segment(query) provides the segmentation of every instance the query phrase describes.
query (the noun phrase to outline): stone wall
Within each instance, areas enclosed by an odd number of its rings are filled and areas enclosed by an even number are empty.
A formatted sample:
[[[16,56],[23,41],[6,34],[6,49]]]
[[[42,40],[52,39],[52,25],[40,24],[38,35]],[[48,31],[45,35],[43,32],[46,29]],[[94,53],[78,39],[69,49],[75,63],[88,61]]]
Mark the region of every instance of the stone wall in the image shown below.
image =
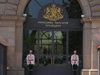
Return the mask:
[[[100,0],[91,0],[89,3],[91,9],[92,17],[100,17]]]
[[[7,52],[7,65],[9,68],[9,70],[7,72],[8,75],[24,75],[24,69],[22,67],[22,60],[23,40],[23,23],[25,20],[26,19],[22,16],[24,12],[24,10],[26,6],[29,1],[30,0],[0,0],[0,37],[1,37],[8,43]],[[83,13],[85,16],[84,21],[83,19],[84,24],[83,29],[83,70],[82,75],[97,75],[98,60],[97,59],[97,51],[96,47],[100,44],[100,26],[100,0],[78,0],[79,3],[82,9]],[[91,54],[92,52],[93,54],[93,55]]]
[[[12,15],[15,16],[19,16],[17,15],[21,16],[22,16],[22,15],[24,11],[25,7],[27,4],[29,0],[0,0],[0,9],[1,7],[0,11],[0,15],[3,16],[9,16],[7,15],[12,16]],[[100,0],[83,0],[84,4],[85,2],[86,4],[83,5],[85,6],[87,4],[91,7],[90,8],[91,12],[91,16],[89,17],[100,17]],[[87,3],[85,1],[89,1]],[[80,1],[82,0],[77,0]],[[86,14],[85,13],[85,15],[86,15]]]
[[[9,16],[13,15],[13,16],[17,15],[17,11],[19,2],[19,0],[0,0],[0,16],[8,16],[9,14]]]

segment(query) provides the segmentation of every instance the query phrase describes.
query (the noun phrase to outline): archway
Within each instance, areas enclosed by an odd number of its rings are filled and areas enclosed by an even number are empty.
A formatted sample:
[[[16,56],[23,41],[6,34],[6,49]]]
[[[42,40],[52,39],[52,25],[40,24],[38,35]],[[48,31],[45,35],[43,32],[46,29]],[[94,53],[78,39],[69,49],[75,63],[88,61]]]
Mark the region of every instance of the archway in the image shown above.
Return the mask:
[[[77,49],[77,50],[80,55],[81,67],[79,68],[82,68],[82,32],[82,26],[80,21],[81,15],[82,13],[80,8],[77,2],[78,1],[58,0],[60,1],[54,0],[50,0],[50,2],[45,2],[45,0],[43,1],[38,1],[32,0],[29,4],[25,11],[27,14],[27,19],[24,25],[24,52],[25,56],[24,57],[24,62],[25,60],[26,52],[28,55],[28,51],[31,49],[32,49],[36,57],[36,65],[35,69],[34,74],[39,75],[43,73],[44,74],[49,74],[53,73],[50,71],[58,71],[56,74],[65,74],[67,73],[71,75],[70,57],[74,50]],[[48,66],[43,66],[43,62],[44,56],[48,61]],[[44,37],[42,40],[41,36],[43,33]],[[62,62],[64,63],[60,63],[60,58],[62,58]],[[80,37],[80,42],[77,41],[79,41],[78,37]],[[77,35],[76,38],[75,37],[75,35]],[[51,42],[51,43],[49,42],[50,40]],[[62,48],[61,49],[61,50],[58,49]],[[77,8],[72,8],[75,7]],[[57,35],[59,34],[60,36]],[[38,38],[33,38],[36,37]],[[60,48],[58,47],[61,46]],[[62,72],[61,70],[62,67]],[[77,10],[78,8],[78,12]],[[50,38],[51,36],[51,40]],[[72,38],[73,36],[74,38]],[[58,40],[58,44],[57,42]],[[29,43],[29,47],[28,45]],[[45,53],[44,51],[45,49]],[[67,72],[66,70],[67,68]],[[36,6],[33,6],[34,5]],[[36,7],[38,8],[35,8]],[[78,36],[79,35],[81,36]],[[75,40],[76,39],[78,40]],[[63,41],[60,41],[61,40]],[[64,41],[65,40],[67,41]],[[63,43],[60,43],[61,42]],[[72,42],[74,43],[71,43]],[[76,43],[77,42],[79,43]],[[78,45],[80,46],[77,46]],[[56,66],[57,65],[59,66]],[[55,75],[55,72],[54,74]]]

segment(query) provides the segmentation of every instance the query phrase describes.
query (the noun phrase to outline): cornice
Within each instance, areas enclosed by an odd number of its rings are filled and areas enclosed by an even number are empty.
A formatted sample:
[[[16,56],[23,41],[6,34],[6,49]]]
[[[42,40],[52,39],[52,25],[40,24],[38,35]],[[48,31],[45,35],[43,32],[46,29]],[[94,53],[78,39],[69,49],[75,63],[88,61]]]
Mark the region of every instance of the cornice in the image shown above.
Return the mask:
[[[11,16],[0,16],[0,21],[12,21],[21,22],[25,22],[26,18],[24,17]]]
[[[83,23],[91,22],[90,23],[96,22],[100,22],[100,17],[91,17],[87,18],[82,18],[81,21]]]

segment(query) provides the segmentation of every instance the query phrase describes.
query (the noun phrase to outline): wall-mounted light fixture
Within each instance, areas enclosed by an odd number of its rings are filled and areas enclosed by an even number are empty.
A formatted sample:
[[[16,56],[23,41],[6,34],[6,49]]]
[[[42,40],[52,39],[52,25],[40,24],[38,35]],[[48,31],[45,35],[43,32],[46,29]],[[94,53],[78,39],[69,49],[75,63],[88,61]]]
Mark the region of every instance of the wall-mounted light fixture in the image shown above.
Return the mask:
[[[81,15],[82,18],[86,17],[84,16],[86,15]]]
[[[27,15],[28,14],[23,14],[23,17],[26,17]]]

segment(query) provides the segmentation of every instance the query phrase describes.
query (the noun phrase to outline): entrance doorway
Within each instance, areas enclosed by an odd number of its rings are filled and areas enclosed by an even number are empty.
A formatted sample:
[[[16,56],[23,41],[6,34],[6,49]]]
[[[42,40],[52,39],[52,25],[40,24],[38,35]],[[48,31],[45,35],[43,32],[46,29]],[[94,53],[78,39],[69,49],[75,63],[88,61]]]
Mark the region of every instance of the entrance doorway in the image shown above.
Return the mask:
[[[33,75],[62,75],[62,74],[64,75],[69,74],[67,75],[72,75],[71,65],[70,62],[70,58],[73,53],[74,50],[76,49],[80,58],[80,64],[79,68],[82,68],[82,62],[81,64],[82,60],[81,56],[82,54],[82,31],[78,30],[80,31],[77,31],[73,30],[75,31],[66,30],[68,31],[64,30],[66,31],[58,30],[46,30],[42,29],[44,30],[25,30],[25,35],[23,36],[26,36],[24,40],[24,50],[25,48],[24,53],[25,51],[24,56],[25,58],[28,53],[29,49],[32,49],[34,54],[35,54],[36,61],[34,69]],[[26,63],[25,61],[24,65],[24,67]]]
[[[35,65],[33,74],[36,75],[64,75],[69,74],[67,75],[72,75],[71,65],[70,60],[74,50],[77,50],[77,55],[78,53],[80,59],[79,71],[81,67],[82,69],[82,25],[80,21],[82,12],[77,0],[49,0],[47,3],[47,0],[31,0],[27,6],[25,10],[25,12],[27,15],[26,21],[24,24],[24,40],[23,45],[24,43],[23,52],[23,59],[24,63],[23,65],[25,68],[26,62],[26,56],[31,48],[31,51],[32,49],[36,59],[36,63]],[[27,72],[26,70],[25,72]]]

